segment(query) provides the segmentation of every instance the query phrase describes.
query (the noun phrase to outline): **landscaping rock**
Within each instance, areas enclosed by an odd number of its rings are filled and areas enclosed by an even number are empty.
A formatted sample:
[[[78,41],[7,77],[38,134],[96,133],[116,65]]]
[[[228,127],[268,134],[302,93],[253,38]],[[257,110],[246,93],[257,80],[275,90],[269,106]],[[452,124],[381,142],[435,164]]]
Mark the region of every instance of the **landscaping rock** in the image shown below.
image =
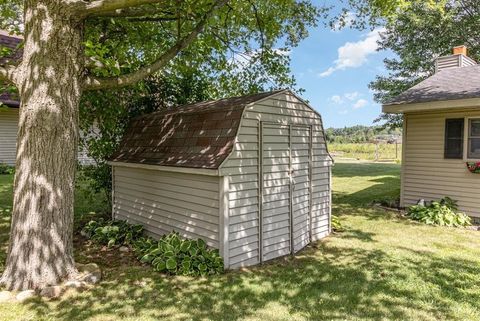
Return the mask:
[[[126,246],[121,246],[119,249],[120,252],[128,252],[131,250]]]
[[[93,284],[100,282],[101,278],[101,271],[97,264],[93,263],[88,263],[90,264],[81,265],[83,266],[79,269],[82,274],[77,280],[79,281],[88,283]]]
[[[3,303],[11,301],[15,299],[15,296],[11,293],[13,292],[7,291],[1,291],[0,294],[0,303]]]
[[[66,288],[81,289],[85,288],[87,285],[86,283],[78,280],[71,280],[66,282],[65,281],[64,285]]]
[[[57,286],[59,285],[55,286],[50,286],[45,288],[40,291],[40,296],[52,299],[57,298],[61,296],[65,289],[61,286]]]
[[[22,302],[28,299],[35,297],[36,294],[34,290],[26,290],[19,292],[16,296],[16,300],[20,302]]]

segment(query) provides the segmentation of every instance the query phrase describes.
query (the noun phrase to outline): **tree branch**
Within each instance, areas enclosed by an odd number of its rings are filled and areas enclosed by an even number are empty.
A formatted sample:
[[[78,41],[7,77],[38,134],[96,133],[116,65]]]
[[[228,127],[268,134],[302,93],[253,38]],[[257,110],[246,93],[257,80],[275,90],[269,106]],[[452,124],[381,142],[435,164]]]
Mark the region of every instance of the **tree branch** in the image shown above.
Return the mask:
[[[114,17],[123,16],[141,16],[150,14],[160,11],[155,8],[132,8],[139,6],[164,2],[164,0],[96,0],[88,3],[84,3],[83,7],[81,10],[83,17],[88,17],[97,16],[95,17],[106,16]]]
[[[162,10],[156,7],[152,6],[139,6],[141,7],[136,7],[120,9],[117,9],[113,11],[105,12],[93,15],[90,16],[95,17],[116,18],[129,17],[140,17],[151,16],[159,14],[163,14],[172,15],[172,13],[168,11]]]
[[[10,82],[16,85],[17,67],[13,65],[7,65],[5,66],[0,66],[0,81],[5,81]]]
[[[94,77],[87,77],[84,84],[84,90],[93,90],[124,87],[133,84],[158,71],[162,68],[178,54],[182,50],[192,43],[203,30],[206,24],[216,11],[228,2],[228,0],[217,0],[189,34],[180,39],[169,49],[160,56],[155,62],[148,66],[146,66],[134,72],[117,77],[102,78]]]

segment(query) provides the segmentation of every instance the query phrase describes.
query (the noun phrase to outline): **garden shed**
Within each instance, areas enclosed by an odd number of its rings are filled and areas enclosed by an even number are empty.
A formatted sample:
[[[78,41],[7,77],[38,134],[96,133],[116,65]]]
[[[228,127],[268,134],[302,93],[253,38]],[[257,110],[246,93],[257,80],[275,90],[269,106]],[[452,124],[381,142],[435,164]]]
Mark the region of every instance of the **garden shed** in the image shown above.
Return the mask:
[[[312,241],[330,234],[331,198],[331,167],[333,163],[327,149],[321,116],[304,101],[288,90],[276,91],[181,106],[139,117],[132,121],[117,151],[109,162],[113,167],[113,218],[142,224],[150,235],[157,237],[175,230],[186,238],[203,238],[212,248],[218,248],[227,268],[253,265],[278,257],[295,253]]]

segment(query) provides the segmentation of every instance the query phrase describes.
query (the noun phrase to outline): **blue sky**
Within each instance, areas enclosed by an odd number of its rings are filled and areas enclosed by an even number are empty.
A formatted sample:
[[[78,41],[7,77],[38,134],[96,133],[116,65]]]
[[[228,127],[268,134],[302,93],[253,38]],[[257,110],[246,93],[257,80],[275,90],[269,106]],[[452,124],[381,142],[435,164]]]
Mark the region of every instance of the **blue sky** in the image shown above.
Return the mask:
[[[290,52],[292,72],[296,78],[299,87],[306,90],[301,96],[308,100],[322,115],[325,127],[342,127],[360,124],[365,125],[372,125],[373,120],[380,114],[381,106],[373,101],[373,93],[369,90],[368,85],[378,75],[384,73],[383,60],[389,53],[384,51],[376,52],[379,28],[374,31],[368,30],[360,31],[347,28],[339,31],[332,31],[322,25],[310,31],[310,36]]]

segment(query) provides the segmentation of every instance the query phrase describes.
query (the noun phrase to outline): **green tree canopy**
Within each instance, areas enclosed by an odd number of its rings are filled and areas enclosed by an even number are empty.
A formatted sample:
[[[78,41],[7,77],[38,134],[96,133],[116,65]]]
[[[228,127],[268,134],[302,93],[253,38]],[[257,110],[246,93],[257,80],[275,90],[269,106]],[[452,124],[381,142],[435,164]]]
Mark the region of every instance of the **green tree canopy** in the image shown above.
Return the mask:
[[[385,102],[430,76],[435,72],[435,61],[438,57],[451,54],[453,46],[464,45],[468,46],[468,55],[475,60],[480,62],[480,36],[478,30],[480,30],[480,2],[476,0],[456,0],[454,1],[415,1],[406,6],[401,10],[397,10],[394,15],[390,15],[385,21],[385,31],[380,42],[380,50],[392,50],[395,56],[385,60],[386,75],[379,76],[370,84],[370,88],[376,91],[375,100],[380,103]],[[401,115],[382,114],[378,120],[384,121],[391,126],[400,126],[402,122]]]

